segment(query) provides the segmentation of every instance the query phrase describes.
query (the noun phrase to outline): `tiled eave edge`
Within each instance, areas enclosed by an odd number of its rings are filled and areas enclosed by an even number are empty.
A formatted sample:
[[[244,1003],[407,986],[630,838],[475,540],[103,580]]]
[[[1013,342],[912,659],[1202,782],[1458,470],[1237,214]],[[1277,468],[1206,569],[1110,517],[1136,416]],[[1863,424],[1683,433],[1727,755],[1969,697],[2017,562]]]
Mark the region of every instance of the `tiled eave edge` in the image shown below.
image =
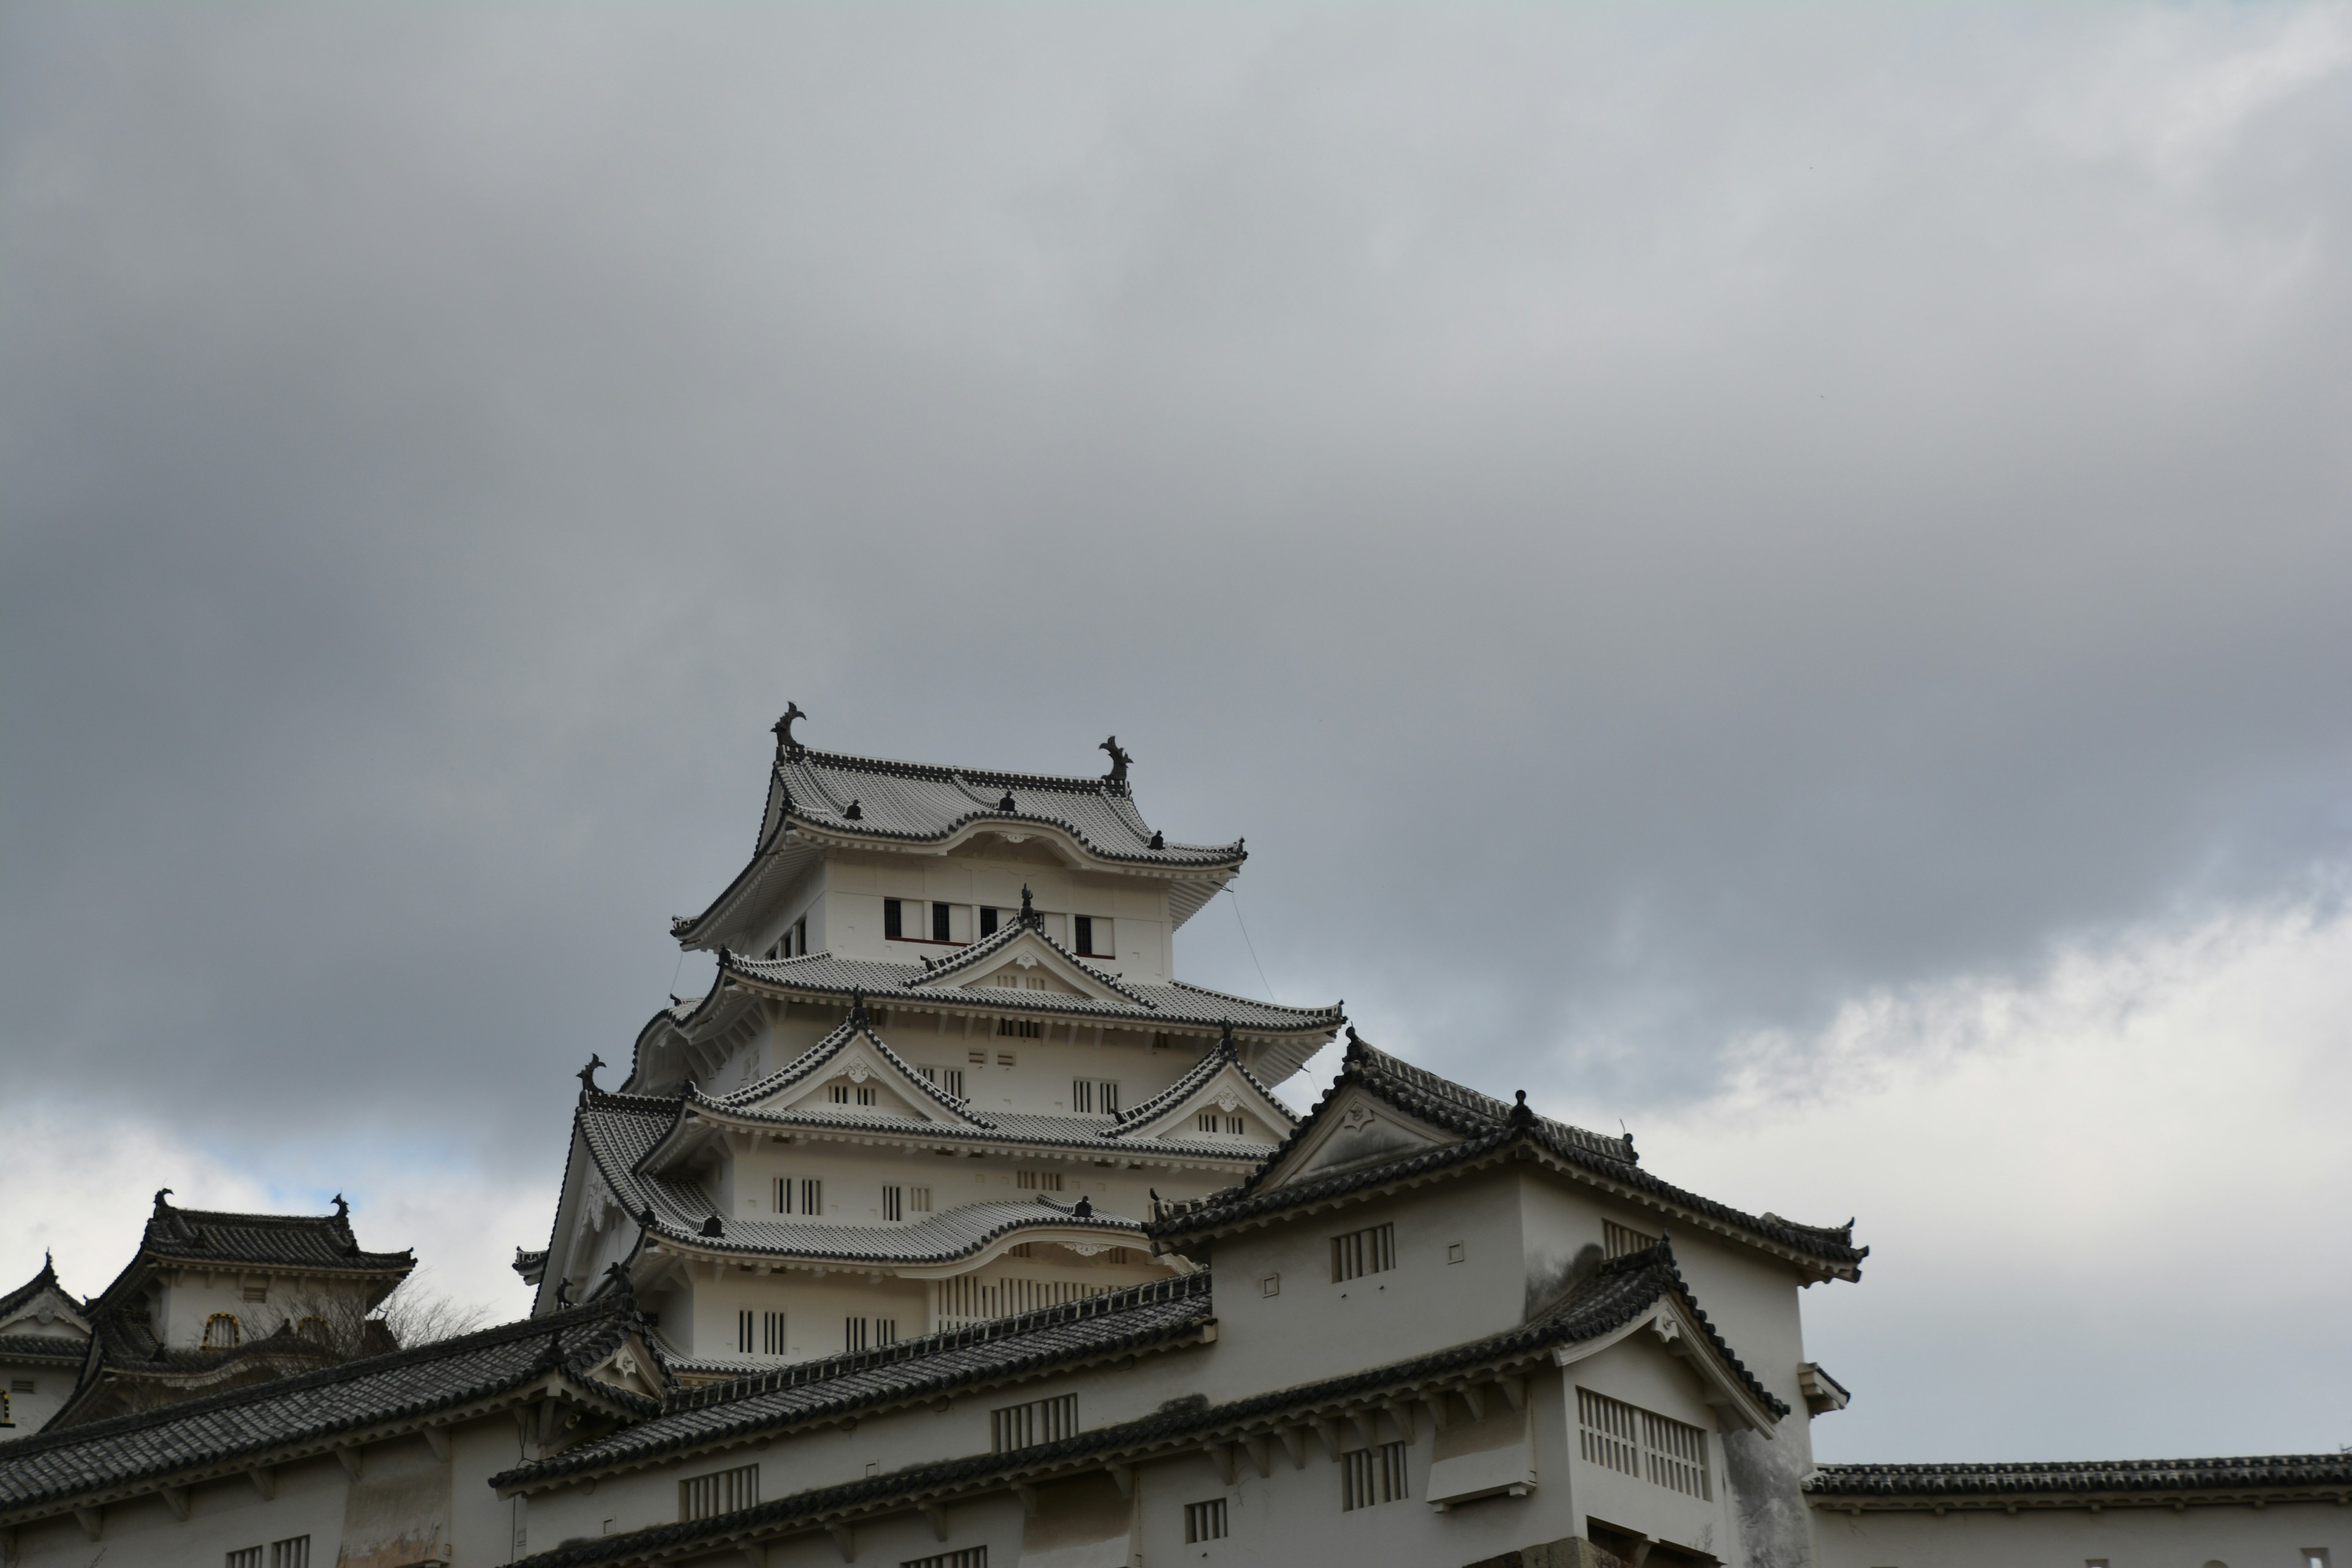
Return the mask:
[[[1205,1199],[1203,1208],[1148,1225],[1156,1250],[1172,1250],[1303,1215],[1365,1203],[1512,1162],[1530,1162],[1685,1227],[1727,1237],[1791,1264],[1808,1276],[1808,1282],[1859,1279],[1859,1265],[1825,1259],[1745,1226],[1685,1205],[1633,1183],[1614,1179],[1561,1156],[1521,1129],[1507,1129],[1384,1165],[1264,1192],[1225,1206]]]
[[[1140,1001],[1116,1007],[1093,998],[1053,993],[1005,991],[1003,996],[986,994],[987,988],[908,986],[861,991],[855,987],[783,982],[730,966],[724,972],[726,982],[749,994],[811,1005],[845,1005],[856,994],[863,994],[870,1009],[993,1016],[1025,1016],[1057,1023],[1077,1018],[1152,1030],[1219,1038],[1228,1022],[1204,1014],[1175,1014]],[[1339,1005],[1319,1013],[1294,1008],[1302,1015],[1295,1024],[1233,1025],[1236,1038],[1244,1043],[1332,1034],[1346,1021]],[[662,1024],[667,1014],[657,1014],[645,1033]]]
[[[819,847],[945,856],[977,836],[1014,831],[1032,837],[1052,837],[1061,841],[1068,852],[1092,868],[1168,880],[1202,881],[1229,877],[1245,862],[1248,854],[1240,845],[1184,847],[1193,852],[1181,860],[1174,850],[1132,854],[1106,849],[1089,842],[1074,825],[1043,816],[982,809],[961,816],[944,829],[931,835],[890,828],[858,829],[814,819],[794,810],[786,816],[783,837],[799,839]]]
[[[908,1123],[904,1130],[780,1113],[751,1112],[699,1103],[693,1107],[694,1119],[715,1131],[751,1134],[768,1138],[820,1140],[870,1147],[982,1146],[994,1152],[1054,1160],[1213,1171],[1228,1174],[1255,1168],[1266,1155],[1267,1149],[1223,1149],[1173,1142],[1104,1139],[1098,1142],[1053,1141],[984,1128],[971,1128],[950,1123]],[[654,1154],[668,1148],[679,1131],[676,1128],[641,1159],[632,1175],[647,1173]]]
[[[2282,1483],[2148,1490],[2131,1489],[1948,1494],[1924,1491],[1864,1495],[1816,1491],[1808,1484],[1805,1500],[1815,1511],[1856,1516],[1872,1512],[1930,1512],[1939,1517],[1949,1511],[2016,1513],[2059,1510],[2098,1512],[2110,1509],[2169,1509],[2179,1512],[2193,1507],[2261,1507],[2290,1503],[2321,1503],[2352,1507],[2352,1478],[2330,1483]]]
[[[0,1530],[177,1491],[221,1480],[245,1480],[259,1486],[258,1474],[274,1489],[273,1470],[283,1466],[349,1453],[411,1436],[438,1444],[441,1430],[537,1400],[551,1398],[624,1421],[646,1419],[652,1401],[630,1402],[588,1379],[551,1368],[521,1385],[455,1402],[446,1406],[256,1447],[229,1456],[0,1510]],[[0,1462],[11,1458],[5,1446],[0,1446]]]
[[[975,1369],[964,1376],[919,1383],[902,1390],[845,1397],[774,1422],[752,1420],[737,1426],[719,1429],[686,1443],[619,1457],[602,1464],[565,1466],[559,1457],[551,1465],[525,1467],[490,1479],[500,1498],[541,1493],[643,1469],[689,1461],[702,1455],[738,1447],[752,1436],[775,1437],[939,1400],[1076,1372],[1102,1364],[1213,1342],[1218,1321],[1204,1310],[1202,1315],[1159,1325],[1061,1357],[1044,1353],[1025,1362]],[[718,1402],[734,1384],[748,1381],[740,1377],[690,1389],[698,1406]]]
[[[1131,1487],[1131,1468],[1193,1450],[1209,1449],[1230,1477],[1244,1461],[1266,1477],[1276,1463],[1304,1464],[1310,1435],[1320,1432],[1329,1447],[1344,1423],[1378,1420],[1381,1413],[1428,1405],[1463,1390],[1496,1386],[1515,1405],[1526,1399],[1528,1376],[1549,1365],[1555,1337],[1528,1329],[1498,1337],[1522,1342],[1498,1352],[1490,1340],[1374,1370],[1190,1412],[1165,1412],[1024,1450],[940,1462],[792,1496],[719,1519],[659,1526],[520,1559],[515,1568],[582,1568],[664,1563],[712,1553],[757,1548],[796,1535],[854,1531],[858,1525],[918,1509],[944,1508],[1006,1489],[1030,1487],[1108,1470]]]
[[[988,1249],[1043,1227],[1079,1230],[1115,1238],[1107,1245],[1135,1247],[1138,1251],[1151,1250],[1141,1227],[1132,1221],[1078,1216],[1042,1206],[1037,1218],[1011,1221],[993,1227],[959,1251],[888,1257],[792,1250],[703,1237],[661,1220],[644,1233],[635,1258],[662,1257],[734,1268],[748,1265],[840,1273],[896,1273],[913,1279],[945,1278],[960,1272]]]

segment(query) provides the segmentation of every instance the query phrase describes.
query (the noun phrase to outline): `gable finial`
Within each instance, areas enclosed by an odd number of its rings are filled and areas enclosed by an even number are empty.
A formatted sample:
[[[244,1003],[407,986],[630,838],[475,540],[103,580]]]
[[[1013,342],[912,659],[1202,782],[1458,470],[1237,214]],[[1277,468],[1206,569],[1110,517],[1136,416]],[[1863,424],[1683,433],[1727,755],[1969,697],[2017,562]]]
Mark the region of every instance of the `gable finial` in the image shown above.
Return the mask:
[[[776,722],[772,731],[777,737],[780,751],[788,755],[796,756],[805,749],[792,732],[793,722],[808,716],[795,702],[788,702],[787,710]]]
[[[1536,1119],[1535,1114],[1527,1103],[1527,1097],[1525,1089],[1516,1090],[1516,1102],[1509,1114],[1509,1121],[1514,1127],[1524,1127],[1532,1125]]]
[[[335,1216],[338,1221],[348,1223],[349,1205],[343,1195],[339,1192],[334,1195],[332,1202],[335,1211]]]
[[[854,798],[840,814],[844,820],[856,821],[863,819],[861,801],[857,798]]]
[[[1114,733],[1097,748],[1106,752],[1111,759],[1111,766],[1104,781],[1115,788],[1124,788],[1128,783],[1128,772],[1132,757],[1119,745]]]
[[[1001,812],[1011,814],[1017,812],[1017,803],[1012,791],[1008,788],[998,804],[997,809]]]
[[[1235,1046],[1233,1022],[1229,1020],[1223,1023],[1218,1050],[1228,1056],[1235,1055]]]
[[[1163,831],[1155,829],[1148,847],[1153,850],[1164,850],[1166,847]]]
[[[156,1190],[153,1200],[154,1213],[159,1215],[166,1212],[170,1206],[164,1200],[175,1190],[167,1187]]]
[[[1360,1037],[1350,1022],[1345,1027],[1345,1032],[1350,1052],[1371,1049],[1370,1043]]]
[[[846,1021],[852,1027],[863,1029],[869,1026],[862,987],[853,990],[852,1007]]]
[[[601,1092],[594,1080],[594,1074],[604,1065],[600,1055],[592,1052],[592,1057],[588,1064],[582,1068],[577,1075],[582,1085],[583,1097],[593,1092]]]
[[[1044,925],[1043,917],[1034,909],[1031,889],[1025,883],[1022,889],[1021,909],[1018,917],[1019,923],[1042,931]]]

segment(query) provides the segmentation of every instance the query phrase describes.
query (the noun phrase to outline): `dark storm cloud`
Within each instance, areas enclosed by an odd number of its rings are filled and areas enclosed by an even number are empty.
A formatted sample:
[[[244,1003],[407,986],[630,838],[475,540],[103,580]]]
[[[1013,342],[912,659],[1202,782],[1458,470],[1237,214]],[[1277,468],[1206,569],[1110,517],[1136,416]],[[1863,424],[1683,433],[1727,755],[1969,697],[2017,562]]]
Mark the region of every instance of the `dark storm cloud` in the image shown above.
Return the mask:
[[[567,1071],[593,1049],[614,1060],[681,969],[662,922],[705,901],[749,848],[772,714],[796,698],[821,745],[995,765],[1085,771],[1110,730],[1136,752],[1144,808],[1178,836],[1249,835],[1249,931],[1286,1001],[1345,995],[1367,1031],[1493,1085],[1580,1072],[1630,1108],[1703,1090],[1737,1030],[1806,1022],[1853,989],[2032,961],[2053,935],[2275,889],[2346,850],[2352,721],[2346,226],[2352,122],[2339,14],[1079,10],[13,10],[0,33],[0,459],[5,463],[7,1082],[125,1097],[236,1136],[371,1116],[541,1164],[559,1148]],[[1228,909],[1183,939],[1196,977],[1258,990]]]

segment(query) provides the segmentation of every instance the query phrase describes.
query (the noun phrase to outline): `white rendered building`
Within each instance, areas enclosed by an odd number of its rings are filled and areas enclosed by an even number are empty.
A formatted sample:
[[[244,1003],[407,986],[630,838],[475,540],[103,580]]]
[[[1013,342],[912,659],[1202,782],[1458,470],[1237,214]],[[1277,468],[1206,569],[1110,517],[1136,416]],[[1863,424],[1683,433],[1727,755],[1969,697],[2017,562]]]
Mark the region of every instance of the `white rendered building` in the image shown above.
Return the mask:
[[[1172,843],[1139,815],[1116,740],[1103,777],[1047,776],[895,763],[812,751],[793,737],[797,708],[782,721],[752,859],[703,914],[673,922],[679,942],[719,958],[709,994],[661,1010],[640,1034],[625,1082],[608,1094],[583,1070],[572,1152],[548,1252],[518,1257],[545,1313],[625,1284],[647,1311],[670,1365],[688,1380],[713,1379],[885,1343],[1170,1277],[1192,1267],[1180,1256],[1153,1256],[1140,1226],[1153,1197],[1193,1197],[1240,1180],[1291,1131],[1294,1118],[1266,1086],[1292,1075],[1339,1027],[1340,1007],[1286,1008],[1185,984],[1172,975],[1172,933],[1240,870],[1244,846]]]

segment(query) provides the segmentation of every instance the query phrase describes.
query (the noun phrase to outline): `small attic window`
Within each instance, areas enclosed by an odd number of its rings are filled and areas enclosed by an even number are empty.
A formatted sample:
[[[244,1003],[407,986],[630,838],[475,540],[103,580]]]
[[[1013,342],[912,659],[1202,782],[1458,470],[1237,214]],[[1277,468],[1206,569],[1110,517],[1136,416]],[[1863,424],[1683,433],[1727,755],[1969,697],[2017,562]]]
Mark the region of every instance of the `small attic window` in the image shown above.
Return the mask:
[[[223,1312],[211,1314],[206,1322],[202,1342],[205,1350],[225,1351],[237,1349],[241,1337],[238,1321],[234,1315]]]

